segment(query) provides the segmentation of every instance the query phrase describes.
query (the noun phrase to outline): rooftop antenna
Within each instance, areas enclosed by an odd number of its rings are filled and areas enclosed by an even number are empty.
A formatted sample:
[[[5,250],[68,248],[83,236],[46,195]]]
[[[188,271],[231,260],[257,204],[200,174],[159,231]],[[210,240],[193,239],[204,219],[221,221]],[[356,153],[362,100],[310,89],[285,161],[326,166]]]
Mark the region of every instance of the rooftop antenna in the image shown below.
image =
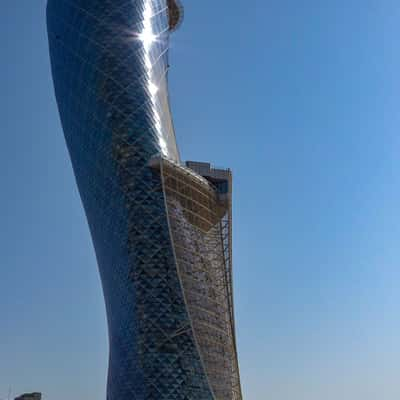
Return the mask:
[[[7,400],[10,400],[11,394],[11,386],[9,386],[8,395],[7,394]],[[6,399],[0,398],[0,400],[6,400]]]

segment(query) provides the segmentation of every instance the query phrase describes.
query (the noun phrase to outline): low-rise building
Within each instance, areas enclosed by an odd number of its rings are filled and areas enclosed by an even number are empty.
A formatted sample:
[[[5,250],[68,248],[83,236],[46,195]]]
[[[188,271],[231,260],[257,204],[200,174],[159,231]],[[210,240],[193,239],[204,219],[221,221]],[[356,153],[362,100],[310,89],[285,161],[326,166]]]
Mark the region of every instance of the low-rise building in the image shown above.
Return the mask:
[[[15,400],[41,400],[42,394],[38,392],[35,392],[31,393],[26,393],[19,396],[14,399]]]

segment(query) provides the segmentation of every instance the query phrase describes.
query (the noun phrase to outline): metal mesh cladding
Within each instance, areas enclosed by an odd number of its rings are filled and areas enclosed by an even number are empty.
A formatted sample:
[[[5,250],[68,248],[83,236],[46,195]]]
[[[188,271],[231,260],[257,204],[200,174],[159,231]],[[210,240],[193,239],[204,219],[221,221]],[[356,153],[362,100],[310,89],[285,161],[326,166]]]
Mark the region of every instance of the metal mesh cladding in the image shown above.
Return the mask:
[[[229,235],[229,229],[226,229],[227,217],[230,213],[230,198],[223,202],[219,199],[216,190],[208,183],[179,166],[166,160],[161,160],[161,167],[169,220],[177,266],[183,289],[195,336],[210,384],[216,400],[241,400],[241,393],[235,341],[232,302],[231,271],[230,262],[226,257],[226,253],[224,236]]]

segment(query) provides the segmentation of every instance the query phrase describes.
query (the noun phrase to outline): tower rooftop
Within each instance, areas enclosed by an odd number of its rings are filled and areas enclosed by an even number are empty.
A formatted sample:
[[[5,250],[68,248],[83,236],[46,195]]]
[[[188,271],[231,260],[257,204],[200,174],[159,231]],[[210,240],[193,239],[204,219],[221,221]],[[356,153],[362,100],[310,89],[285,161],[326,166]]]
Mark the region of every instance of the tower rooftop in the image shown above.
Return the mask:
[[[170,31],[173,31],[177,29],[182,22],[183,18],[184,10],[183,12],[183,7],[179,0],[167,0],[168,9],[169,17],[169,27]]]

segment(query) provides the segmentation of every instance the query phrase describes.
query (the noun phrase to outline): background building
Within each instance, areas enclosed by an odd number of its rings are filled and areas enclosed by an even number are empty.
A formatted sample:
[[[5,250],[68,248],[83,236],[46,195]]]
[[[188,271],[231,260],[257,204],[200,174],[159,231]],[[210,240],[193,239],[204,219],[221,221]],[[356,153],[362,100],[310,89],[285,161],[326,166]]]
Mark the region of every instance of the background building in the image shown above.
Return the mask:
[[[182,17],[182,8],[173,0],[49,0],[47,10],[50,53],[56,95],[66,141],[94,244],[102,282],[107,312],[110,348],[107,400],[138,399],[241,400],[241,394],[236,350],[232,288],[231,226],[231,174],[229,170],[214,169],[207,163],[188,162],[185,166],[181,163],[170,112],[167,86],[169,33],[177,27]]]
[[[16,400],[41,400],[42,396],[42,394],[38,392],[34,392],[32,393],[26,393],[19,396],[14,399]]]

